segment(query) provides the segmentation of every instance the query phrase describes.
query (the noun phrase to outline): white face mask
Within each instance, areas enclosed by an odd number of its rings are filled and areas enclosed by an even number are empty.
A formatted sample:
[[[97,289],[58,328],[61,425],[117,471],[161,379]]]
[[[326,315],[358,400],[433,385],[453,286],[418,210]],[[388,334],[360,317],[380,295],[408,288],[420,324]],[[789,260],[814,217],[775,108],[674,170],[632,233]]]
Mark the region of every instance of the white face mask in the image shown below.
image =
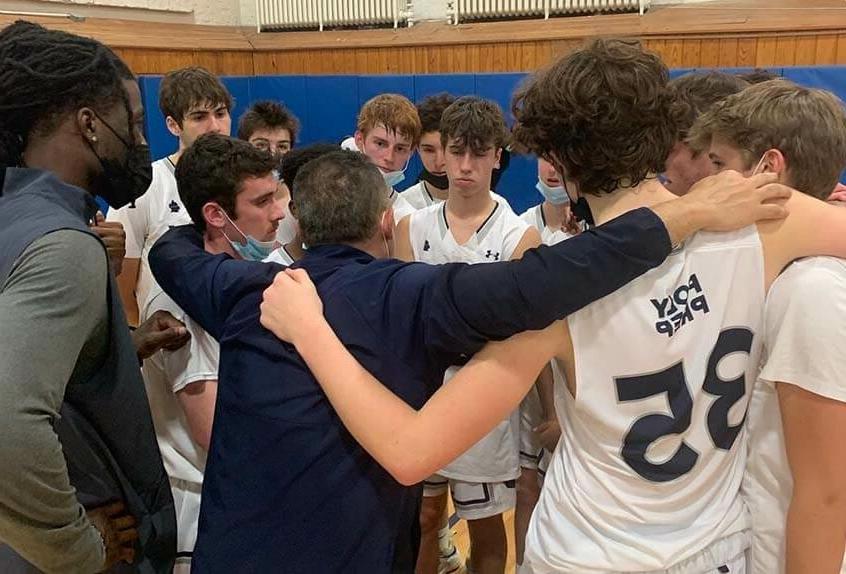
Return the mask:
[[[407,168],[410,161],[410,156],[404,167],[400,170],[389,172],[382,172],[383,177],[388,187],[392,189],[401,182],[405,179],[405,172]]]
[[[288,206],[285,207],[285,217],[279,223],[277,228],[276,241],[283,246],[290,242],[295,238],[298,231],[296,219],[291,214]]]

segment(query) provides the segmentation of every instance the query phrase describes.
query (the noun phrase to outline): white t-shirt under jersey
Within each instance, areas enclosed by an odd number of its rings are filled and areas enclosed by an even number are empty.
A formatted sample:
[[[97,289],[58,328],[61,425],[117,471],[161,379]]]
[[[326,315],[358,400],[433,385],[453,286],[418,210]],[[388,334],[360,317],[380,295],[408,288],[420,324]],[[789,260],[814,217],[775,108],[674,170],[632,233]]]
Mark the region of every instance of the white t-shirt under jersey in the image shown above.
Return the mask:
[[[457,243],[449,229],[445,213],[446,203],[442,202],[413,213],[410,220],[409,233],[415,260],[433,264],[453,262],[484,263],[509,260],[529,227],[503,202],[497,201],[491,214],[470,239],[463,246]],[[519,411],[516,410],[485,437],[438,473],[448,478],[476,483],[499,482],[516,479],[520,474],[519,457]],[[459,368],[451,367],[447,372],[444,381],[446,385]]]
[[[655,572],[708,573],[741,556],[749,543],[749,517],[740,495],[747,446],[744,416],[759,363],[765,289],[763,251],[755,226],[733,233],[699,233],[673,252],[662,265],[567,318],[575,354],[576,398],[563,386],[556,387],[556,406],[563,432],[550,464],[541,496],[532,516],[527,538],[524,568],[535,574],[567,573]]]
[[[553,245],[573,236],[559,228],[555,229],[547,226],[542,208],[543,204],[539,204],[526,210],[520,217],[529,224],[535,227],[540,233],[543,244],[548,245]]]
[[[144,361],[142,368],[153,420],[165,469],[169,478],[201,484],[206,461],[206,452],[196,444],[191,436],[187,419],[176,394],[192,383],[218,379],[219,344],[183,311],[161,288],[157,287],[141,319],[145,320],[157,310],[167,311],[184,324],[191,336],[189,342],[180,349],[173,351],[161,350]]]
[[[272,251],[270,255],[263,260],[263,262],[271,262],[286,266],[290,266],[294,263],[294,259],[287,250],[283,244],[282,246]]]
[[[126,235],[126,258],[140,259],[139,277],[136,288],[136,297],[139,313],[143,314],[150,297],[156,286],[148,261],[149,252],[156,240],[164,234],[171,226],[184,225],[192,222],[179,196],[174,173],[175,165],[166,157],[152,163],[153,180],[146,193],[137,200],[134,207],[130,205],[108,212],[107,220],[122,222]]]
[[[792,493],[792,478],[786,456],[780,410],[775,382],[785,382],[826,398],[846,403],[846,356],[841,345],[846,339],[846,261],[827,257],[815,257],[794,262],[773,284],[766,301],[764,365],[751,398],[748,420],[750,449],[744,486],[744,493],[751,513],[754,538],[749,554],[749,570],[751,574],[779,574],[784,572],[784,541],[787,511]]]

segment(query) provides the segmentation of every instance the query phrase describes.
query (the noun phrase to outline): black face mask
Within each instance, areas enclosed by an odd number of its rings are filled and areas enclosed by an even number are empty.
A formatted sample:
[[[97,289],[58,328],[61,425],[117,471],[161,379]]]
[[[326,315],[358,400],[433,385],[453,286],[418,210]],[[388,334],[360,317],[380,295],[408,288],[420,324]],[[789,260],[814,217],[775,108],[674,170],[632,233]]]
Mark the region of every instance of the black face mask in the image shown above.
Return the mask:
[[[595,222],[589,205],[587,201],[584,197],[579,197],[577,201],[573,202],[571,200],[571,209],[573,214],[579,222],[584,222],[590,226],[594,226]]]
[[[128,204],[133,203],[146,192],[152,181],[152,164],[149,146],[145,144],[129,143],[122,137],[104,120],[98,117],[103,123],[127,149],[124,164],[115,159],[100,157],[89,141],[89,145],[101,164],[102,172],[94,184],[94,192],[101,197],[114,209],[118,209]]]
[[[449,188],[449,181],[446,174],[441,175],[437,175],[430,172],[424,166],[422,171],[420,174],[419,179],[427,183],[440,190],[445,190]]]

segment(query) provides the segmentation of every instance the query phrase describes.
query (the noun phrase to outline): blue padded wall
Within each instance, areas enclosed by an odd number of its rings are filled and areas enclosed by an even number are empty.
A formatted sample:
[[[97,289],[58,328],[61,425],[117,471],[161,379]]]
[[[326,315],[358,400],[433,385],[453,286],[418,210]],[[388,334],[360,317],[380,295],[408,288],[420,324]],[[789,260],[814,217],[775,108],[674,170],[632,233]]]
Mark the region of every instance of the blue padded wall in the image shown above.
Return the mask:
[[[237,134],[237,120],[247,107],[259,99],[276,99],[286,104],[301,121],[302,129],[299,139],[301,145],[319,141],[337,142],[354,133],[357,113],[362,103],[381,92],[401,93],[416,102],[430,94],[446,92],[456,95],[474,94],[494,100],[501,105],[511,123],[510,99],[526,74],[470,74],[355,76],[290,76],[224,77],[224,82],[235,98],[232,133]],[[518,214],[542,199],[534,188],[536,181],[536,162],[532,157],[512,156],[512,160],[498,187],[498,191],[507,197]],[[176,140],[167,130],[157,104],[161,77],[147,76],[140,79],[142,96],[146,110],[146,133],[154,158],[159,158],[176,150]],[[821,67],[771,68],[773,72],[804,85],[829,89],[846,101],[846,67]],[[416,153],[408,167],[406,179],[396,187],[403,189],[417,181],[421,166]],[[694,69],[671,69],[671,77],[677,77]],[[725,69],[730,72],[747,71],[743,69]]]

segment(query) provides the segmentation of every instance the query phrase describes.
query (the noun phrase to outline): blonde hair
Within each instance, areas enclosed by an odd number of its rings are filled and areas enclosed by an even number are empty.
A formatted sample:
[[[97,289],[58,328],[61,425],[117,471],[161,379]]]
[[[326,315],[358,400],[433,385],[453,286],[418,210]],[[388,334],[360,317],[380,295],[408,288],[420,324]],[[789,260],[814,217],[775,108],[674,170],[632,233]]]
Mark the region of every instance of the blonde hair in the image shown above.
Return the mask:
[[[384,125],[389,132],[397,133],[410,139],[413,146],[418,145],[421,135],[421,122],[417,109],[412,102],[405,97],[397,94],[381,94],[367,101],[361,109],[357,121],[357,129],[366,137],[369,132],[379,125]]]
[[[825,90],[806,88],[785,80],[773,80],[753,85],[716,104],[697,119],[689,132],[688,143],[696,152],[706,151],[715,137],[739,149],[748,170],[768,149],[778,149],[786,158],[790,185],[801,191],[823,200],[829,196],[846,164],[846,113],[843,102],[833,94]]]

